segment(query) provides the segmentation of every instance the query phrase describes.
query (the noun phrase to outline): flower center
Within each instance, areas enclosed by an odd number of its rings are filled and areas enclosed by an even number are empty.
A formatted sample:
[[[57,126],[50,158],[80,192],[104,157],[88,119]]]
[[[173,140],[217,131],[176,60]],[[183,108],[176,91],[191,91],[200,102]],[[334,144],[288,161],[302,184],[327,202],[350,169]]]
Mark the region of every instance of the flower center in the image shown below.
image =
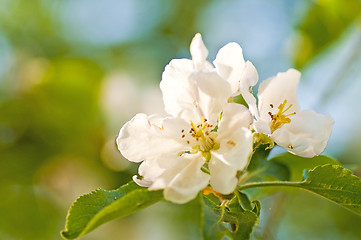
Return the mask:
[[[286,109],[287,100],[283,100],[285,101],[278,106],[278,111],[275,115],[270,112],[267,113],[270,115],[271,119],[269,123],[270,128],[272,133],[276,130],[283,126],[283,125],[291,122],[291,119],[288,117],[296,114],[296,112],[294,112],[287,114],[285,113],[294,105],[290,104]],[[270,107],[273,108],[273,104],[270,104]]]
[[[220,145],[215,141],[218,134],[212,124],[208,124],[206,119],[202,116],[202,123],[198,125],[194,124],[193,121],[190,121],[191,127],[189,131],[190,137],[194,139],[195,141],[195,145],[193,140],[192,143],[193,144],[191,153],[196,153],[200,151],[205,159],[206,163],[210,160],[211,156],[210,151],[219,149]],[[185,134],[183,134],[181,138],[185,138]],[[187,140],[187,144],[191,144],[189,140]],[[184,133],[184,130],[182,130],[182,133]]]

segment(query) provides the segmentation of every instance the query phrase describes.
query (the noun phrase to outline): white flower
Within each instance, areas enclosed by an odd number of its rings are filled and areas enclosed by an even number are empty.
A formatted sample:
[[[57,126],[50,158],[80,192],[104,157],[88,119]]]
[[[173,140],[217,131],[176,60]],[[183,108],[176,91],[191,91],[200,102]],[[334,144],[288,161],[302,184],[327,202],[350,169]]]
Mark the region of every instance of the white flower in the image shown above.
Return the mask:
[[[260,84],[258,91],[258,108],[259,112],[258,121],[254,124],[256,131],[270,135],[275,142],[292,153],[304,157],[313,157],[320,154],[325,148],[331,133],[334,120],[328,115],[317,113],[311,110],[300,111],[297,96],[297,88],[301,76],[300,72],[294,69],[289,69],[287,72],[279,73],[275,76],[264,81]]]
[[[292,153],[304,157],[312,157],[321,153],[324,149],[330,136],[334,121],[330,116],[317,113],[313,111],[300,111],[297,98],[297,88],[300,78],[300,73],[294,69],[290,69],[284,73],[280,73],[276,76],[266,80],[260,84],[258,92],[258,107],[257,109],[256,99],[249,90],[258,82],[258,75],[256,70],[252,64],[243,60],[242,51],[238,44],[226,45],[223,50],[219,51],[215,64],[221,76],[227,80],[233,86],[237,86],[237,88],[232,88],[233,94],[241,93],[247,103],[252,114],[256,120],[253,125],[256,132],[263,133],[269,136],[272,140]]]
[[[221,76],[232,85],[232,95],[236,95],[240,93],[248,104],[250,110],[256,121],[253,125],[256,131],[270,136],[272,140],[292,153],[304,157],[312,157],[321,153],[324,149],[330,136],[334,121],[330,116],[317,113],[313,111],[300,111],[297,98],[297,88],[300,78],[300,74],[297,70],[291,69],[284,73],[280,73],[276,76],[266,80],[260,84],[258,92],[258,107],[257,109],[256,99],[250,91],[251,88],[256,85],[258,78],[258,74],[254,66],[249,61],[245,62],[243,58],[241,47],[235,43],[230,43],[221,49],[218,54],[214,63],[220,76]]]
[[[206,59],[208,52],[202,41],[200,34],[197,34],[192,41],[190,48],[193,60],[183,59],[174,59],[166,66],[160,85],[163,95],[165,110],[170,116],[164,118],[142,114],[138,114],[123,126],[117,139],[118,148],[127,159],[134,162],[142,162],[139,168],[140,180],[135,175],[134,179],[139,185],[149,187],[150,190],[164,189],[164,195],[166,199],[177,203],[184,203],[194,198],[200,190],[210,184],[214,190],[223,194],[229,194],[234,190],[237,184],[237,172],[242,171],[247,167],[252,149],[252,134],[248,128],[252,122],[252,117],[247,108],[239,104],[227,103],[232,92],[230,84],[221,77]]]

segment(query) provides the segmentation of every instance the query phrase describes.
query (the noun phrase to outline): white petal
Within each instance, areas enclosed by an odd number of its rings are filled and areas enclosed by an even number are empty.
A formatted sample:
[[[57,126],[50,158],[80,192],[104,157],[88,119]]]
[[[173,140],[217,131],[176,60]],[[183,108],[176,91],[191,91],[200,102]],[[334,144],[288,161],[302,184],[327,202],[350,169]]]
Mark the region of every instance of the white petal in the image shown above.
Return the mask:
[[[216,57],[216,58],[213,62],[219,75],[230,83],[232,89],[232,93],[239,93],[240,89],[240,81],[244,71],[245,67],[245,61],[243,57],[242,48],[236,43],[233,42],[226,45],[220,49]]]
[[[147,180],[149,179],[139,179],[137,175],[134,175],[132,178],[133,181],[138,185],[142,187],[147,187],[152,186],[150,185],[154,182]]]
[[[136,175],[132,178],[138,185],[143,186],[150,187],[150,189],[163,189],[166,185],[161,179],[165,177],[159,177],[163,174],[167,172],[172,172],[167,169],[176,169],[174,168],[182,169],[187,163],[186,161],[182,161],[184,158],[180,158],[176,152],[171,153],[166,153],[159,157],[155,159],[146,160],[141,163],[138,170],[138,174],[143,178],[139,180]]]
[[[298,112],[299,108],[297,97],[297,87],[301,76],[300,72],[294,69],[290,69],[286,72],[279,73],[274,77],[270,78],[264,81],[260,84],[258,92],[259,108],[260,118],[265,120],[270,118],[269,113],[270,112],[274,114],[278,111],[278,106],[284,102],[284,100],[287,100],[286,108],[291,104],[293,105],[287,113]]]
[[[212,157],[209,164],[209,167],[211,175],[210,183],[214,189],[218,192],[225,194],[229,194],[235,189],[237,182],[237,176],[236,178],[237,171],[241,171],[245,170],[248,165],[249,161],[249,157],[252,151],[252,144],[253,144],[251,131],[245,128],[240,128],[234,132],[234,134],[227,139],[223,139],[220,143],[220,149],[216,151],[212,151]]]
[[[256,100],[252,93],[250,92],[250,88],[256,85],[258,81],[258,73],[256,69],[253,64],[249,61],[245,62],[242,51],[241,47],[236,43],[229,43],[219,50],[219,51],[214,62],[214,64],[219,75],[230,83],[232,91],[232,95],[237,95],[241,94],[249,106],[250,110],[254,116],[258,116],[258,112],[256,108]]]
[[[258,120],[253,123],[253,127],[255,131],[259,133],[263,133],[267,135],[271,135],[271,130],[267,122],[261,119],[259,120]]]
[[[233,134],[236,130],[242,127],[248,128],[252,122],[253,120],[252,116],[249,110],[244,106],[240,104],[234,103],[229,103],[223,106],[222,117],[219,123],[218,128],[218,139],[226,138]]]
[[[219,110],[219,105],[226,103],[230,95],[230,85],[225,81],[214,71],[202,71],[198,72],[193,69],[189,60],[183,59],[178,60],[172,60],[170,64],[166,66],[160,85],[163,95],[163,99],[165,107],[165,111],[174,117],[180,117],[187,121],[191,120],[196,121],[200,121],[202,117],[206,117],[214,111]]]
[[[218,111],[219,109],[219,104],[224,104],[230,96],[229,84],[221,78],[214,72],[185,72],[180,69],[182,64],[173,60],[166,68],[163,74],[163,77],[160,85],[163,95],[163,99],[165,107],[165,111],[174,117],[178,116],[188,121],[191,120],[196,121],[208,115],[213,112],[212,108]],[[189,64],[186,61],[185,64]]]
[[[256,85],[258,81],[259,77],[258,73],[255,67],[250,61],[246,61],[245,68],[241,79],[242,79],[241,83],[243,82],[245,84],[240,84],[242,85],[241,86],[245,85],[248,90],[250,86],[251,87],[252,87]]]
[[[309,158],[319,154],[323,151],[326,146],[332,130],[332,126],[335,121],[328,115],[320,114],[310,110],[302,111],[291,117],[291,123],[283,125],[280,129],[276,130],[270,137],[279,145],[283,147],[293,154]]]
[[[211,173],[210,183],[213,189],[218,192],[224,194],[229,194],[233,192],[236,187],[238,181],[236,176],[237,172],[237,169],[233,168],[233,166],[228,165],[223,162],[224,161],[218,160],[216,156],[212,156],[212,158],[210,162],[209,163],[209,169]]]
[[[222,79],[216,72],[199,72],[191,75],[191,79],[197,84],[197,95],[194,99],[193,104],[194,102],[195,111],[198,111],[199,116],[207,118],[210,123],[216,123],[217,120],[222,110],[223,106],[227,104],[228,99],[231,93],[230,86],[227,82]]]
[[[163,100],[166,112],[176,118],[186,108],[191,108],[193,102],[196,95],[195,91],[196,87],[194,82],[190,81],[189,77],[195,70],[192,61],[187,59],[174,59],[166,66],[164,71],[162,75],[162,81],[160,82],[160,86],[163,96]]]
[[[194,38],[193,38],[190,46],[190,50],[192,58],[193,61],[196,68],[197,69],[201,69],[203,64],[206,62],[206,59],[208,55],[208,51],[204,44],[202,40],[202,37],[200,33],[197,33]]]
[[[150,190],[160,189],[164,189],[164,197],[168,200],[177,203],[184,203],[189,201],[197,196],[198,192],[207,186],[209,181],[210,176],[200,170],[204,162],[200,154],[185,154],[185,156],[177,157],[179,159],[171,159],[169,160],[178,162],[171,168],[166,169],[162,175],[158,177],[158,178],[151,187]]]
[[[219,142],[221,147],[217,150],[212,152],[213,153],[222,155],[223,157],[218,156],[217,158],[223,161],[229,165],[231,165],[238,170],[243,170],[248,164],[248,157],[252,149],[253,141],[252,137],[252,133],[249,129],[245,128],[234,129],[233,135],[228,136],[228,138],[223,137]]]
[[[147,187],[151,186],[158,176],[162,174],[164,171],[164,169],[160,168],[157,163],[157,161],[153,161],[151,160],[149,161],[143,161],[139,167],[138,172],[138,173],[141,177],[141,179],[139,179],[137,175],[134,175],[133,177],[133,181],[135,181],[138,185],[143,187]]]
[[[245,67],[240,83],[240,92],[248,105],[250,111],[254,117],[259,118],[259,116],[257,106],[256,99],[253,94],[253,93],[250,92],[250,89],[257,84],[258,80],[258,73],[256,69],[252,63],[248,61],[247,60]]]
[[[184,150],[185,146],[168,136],[169,135],[167,131],[160,123],[162,119],[139,113],[134,117],[121,128],[117,141],[118,148],[124,157],[133,162],[140,162],[147,159],[153,159],[158,157],[167,152],[172,152],[177,153]]]

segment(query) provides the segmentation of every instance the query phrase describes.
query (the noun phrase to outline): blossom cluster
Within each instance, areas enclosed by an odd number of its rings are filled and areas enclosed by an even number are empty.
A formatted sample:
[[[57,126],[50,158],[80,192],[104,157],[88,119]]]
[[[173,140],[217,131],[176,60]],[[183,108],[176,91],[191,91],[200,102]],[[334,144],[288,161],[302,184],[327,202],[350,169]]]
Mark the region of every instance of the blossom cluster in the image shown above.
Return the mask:
[[[317,113],[311,110],[300,111],[297,98],[297,88],[301,75],[296,69],[290,69],[264,81],[259,85],[257,99],[252,93],[252,88],[258,83],[258,73],[252,62],[244,60],[241,46],[236,43],[229,43],[220,49],[213,64],[207,61],[208,51],[203,42],[200,34],[196,34],[191,43],[190,48],[192,59],[173,59],[165,68],[160,85],[167,116],[147,115],[140,113],[135,116],[121,128],[117,141],[118,148],[124,157],[133,162],[141,162],[137,175],[132,178],[139,185],[154,190],[164,189],[164,198],[175,203],[184,203],[196,197],[199,191],[210,185],[217,193],[228,194],[233,192],[238,183],[239,176],[246,170],[250,160],[255,142],[266,138],[268,142],[274,143],[297,155],[309,158],[320,154],[325,148],[330,135],[334,121],[330,116]],[[242,95],[248,106],[233,102],[234,96]]]

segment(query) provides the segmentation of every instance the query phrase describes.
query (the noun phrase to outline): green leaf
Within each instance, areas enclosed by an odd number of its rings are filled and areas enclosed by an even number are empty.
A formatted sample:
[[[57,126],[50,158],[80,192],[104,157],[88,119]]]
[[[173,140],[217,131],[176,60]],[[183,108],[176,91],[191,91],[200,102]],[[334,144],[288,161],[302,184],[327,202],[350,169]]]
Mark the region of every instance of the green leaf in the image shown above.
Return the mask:
[[[116,190],[109,191],[100,189],[80,197],[74,202],[69,211],[66,221],[66,229],[61,232],[62,236],[67,239],[73,239],[78,238],[91,231],[105,222],[118,218],[124,217],[142,209],[163,199],[163,195],[162,191],[150,191],[146,188],[141,187],[132,181],[122,186]]]
[[[240,95],[232,97],[231,100],[235,103],[241,104],[247,107],[248,109],[248,105],[247,103],[241,94]]]
[[[222,214],[222,209],[218,203],[207,196],[204,196],[203,199],[203,233],[203,239],[206,240],[221,240],[226,235],[228,230],[226,228],[220,219]]]
[[[284,153],[269,160],[270,163],[277,163],[282,165],[288,167],[290,176],[288,180],[291,181],[302,181],[303,179],[304,170],[308,169],[312,169],[320,165],[329,164],[336,165],[340,165],[340,163],[336,160],[332,158],[323,155],[312,157],[314,158],[306,158],[294,155],[290,153]],[[279,180],[283,180],[285,179],[281,179]]]
[[[203,233],[203,238],[206,240],[215,240],[222,239],[227,236],[233,239],[249,239],[254,227],[258,222],[259,213],[260,209],[260,205],[258,201],[254,201],[254,207],[251,207],[251,202],[245,193],[237,193],[231,200],[225,200],[221,203],[216,197],[209,195],[203,197],[203,216],[204,220]],[[241,206],[244,206],[248,209],[246,210]]]
[[[253,172],[264,166],[267,162],[267,158],[271,150],[272,149],[268,149],[268,145],[261,144],[259,145],[255,145],[254,143],[254,151],[252,157],[248,166],[247,169],[248,172]]]
[[[332,165],[322,165],[324,166],[319,166],[309,172],[308,177],[305,181],[298,185],[303,188],[313,192],[339,204],[348,209],[361,215],[361,179],[354,175],[352,175],[352,172],[340,166]]]
[[[260,187],[293,187],[302,188],[317,194],[338,204],[356,213],[361,215],[361,179],[354,175],[353,175],[351,171],[343,168],[343,166],[326,164],[327,165],[318,166],[309,172],[306,180],[302,182],[263,182],[246,184],[238,188],[240,191],[251,188]]]

